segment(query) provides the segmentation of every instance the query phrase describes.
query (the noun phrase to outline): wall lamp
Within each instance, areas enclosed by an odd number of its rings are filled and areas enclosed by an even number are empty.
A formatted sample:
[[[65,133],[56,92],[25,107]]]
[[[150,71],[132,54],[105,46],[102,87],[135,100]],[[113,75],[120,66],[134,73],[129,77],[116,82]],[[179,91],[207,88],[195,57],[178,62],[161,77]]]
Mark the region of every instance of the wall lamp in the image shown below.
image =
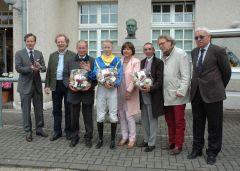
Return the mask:
[[[16,4],[17,0],[4,0],[4,1],[8,6],[10,11],[12,11],[14,9],[18,11],[20,13],[21,13],[21,9],[20,9],[16,7],[14,7],[14,4]]]

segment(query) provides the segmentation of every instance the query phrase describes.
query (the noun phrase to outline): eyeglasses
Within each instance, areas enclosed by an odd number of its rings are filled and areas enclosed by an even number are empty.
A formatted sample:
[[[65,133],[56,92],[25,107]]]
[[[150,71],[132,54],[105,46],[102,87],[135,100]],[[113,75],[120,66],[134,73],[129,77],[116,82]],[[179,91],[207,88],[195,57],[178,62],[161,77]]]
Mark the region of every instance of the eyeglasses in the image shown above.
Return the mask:
[[[161,42],[160,41],[159,46],[164,45],[167,41],[163,42]]]
[[[195,40],[200,40],[204,39],[205,36],[201,35],[199,36],[195,36]]]

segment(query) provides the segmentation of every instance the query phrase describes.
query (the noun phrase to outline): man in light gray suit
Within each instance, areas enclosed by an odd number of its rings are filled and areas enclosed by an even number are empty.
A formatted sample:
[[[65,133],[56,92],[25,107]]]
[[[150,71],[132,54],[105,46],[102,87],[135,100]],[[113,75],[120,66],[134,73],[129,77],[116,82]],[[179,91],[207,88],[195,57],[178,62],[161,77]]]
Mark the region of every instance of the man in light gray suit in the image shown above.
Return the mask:
[[[48,136],[43,130],[44,123],[43,114],[43,101],[42,86],[40,72],[45,72],[46,70],[44,59],[42,53],[39,51],[34,49],[36,42],[36,37],[33,33],[29,33],[25,35],[24,40],[27,47],[16,52],[15,57],[15,68],[19,75],[18,85],[17,90],[20,94],[21,101],[21,105],[23,116],[23,126],[26,133],[26,140],[31,143],[32,139],[32,133],[31,110],[31,100],[33,101],[33,105],[34,109],[36,125],[36,135],[44,137]]]

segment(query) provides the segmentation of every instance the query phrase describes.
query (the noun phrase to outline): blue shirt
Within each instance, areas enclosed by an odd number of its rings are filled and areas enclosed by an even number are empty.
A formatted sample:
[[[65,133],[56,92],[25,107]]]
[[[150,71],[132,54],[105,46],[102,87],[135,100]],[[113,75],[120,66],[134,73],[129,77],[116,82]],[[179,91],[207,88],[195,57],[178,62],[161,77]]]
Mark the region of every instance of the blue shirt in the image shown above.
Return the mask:
[[[56,73],[57,80],[63,80],[63,75],[64,61],[64,53],[59,53],[59,57],[57,69],[57,75]]]

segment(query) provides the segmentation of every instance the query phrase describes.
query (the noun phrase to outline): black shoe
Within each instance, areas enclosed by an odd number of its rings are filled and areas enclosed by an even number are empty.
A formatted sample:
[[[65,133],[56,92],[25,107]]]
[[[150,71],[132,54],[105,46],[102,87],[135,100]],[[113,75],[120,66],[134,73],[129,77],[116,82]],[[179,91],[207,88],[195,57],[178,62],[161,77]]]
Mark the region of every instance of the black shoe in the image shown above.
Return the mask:
[[[208,155],[207,158],[207,164],[212,165],[216,163],[216,157],[211,155]]]
[[[71,140],[72,138],[71,137],[71,133],[67,132],[66,134],[66,138],[67,140]]]
[[[26,141],[31,142],[32,140],[32,132],[27,132],[26,135]]]
[[[40,129],[36,131],[36,135],[43,137],[48,137],[48,134],[43,131],[43,129]]]
[[[198,157],[198,156],[202,156],[202,151],[193,150],[191,153],[191,155],[190,153],[187,157],[187,159],[194,159]]]
[[[143,141],[142,143],[137,145],[137,147],[148,147],[148,143],[147,143]]]
[[[99,140],[95,147],[97,149],[101,148],[103,144],[103,140]]]
[[[116,149],[116,145],[114,140],[111,140],[110,147],[110,149]]]
[[[52,137],[51,136],[50,141],[54,141],[61,137],[63,135],[55,133],[54,133]]]
[[[154,150],[155,148],[155,146],[149,146],[145,148],[144,152],[150,152]]]
[[[79,140],[79,138],[75,138],[71,140],[69,147],[74,147],[78,144]]]
[[[89,148],[93,147],[92,146],[92,141],[90,139],[86,139],[85,142],[85,146]]]

